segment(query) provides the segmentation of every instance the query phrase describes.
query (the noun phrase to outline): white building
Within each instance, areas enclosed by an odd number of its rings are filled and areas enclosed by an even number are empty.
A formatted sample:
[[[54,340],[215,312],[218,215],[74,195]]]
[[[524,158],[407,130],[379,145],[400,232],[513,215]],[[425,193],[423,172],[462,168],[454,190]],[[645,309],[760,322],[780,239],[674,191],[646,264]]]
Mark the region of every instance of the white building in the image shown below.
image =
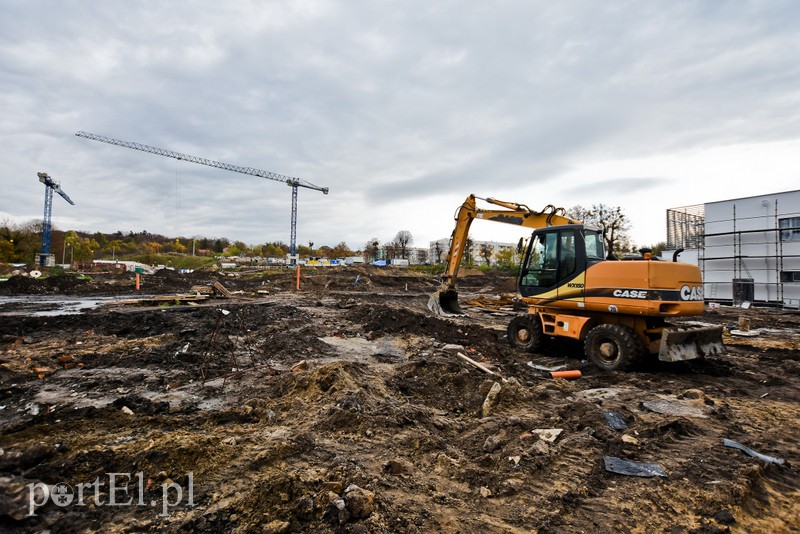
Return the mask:
[[[517,244],[496,242],[496,241],[472,241],[471,255],[474,259],[475,266],[486,265],[487,262],[482,254],[483,246],[489,246],[492,252],[489,259],[492,265],[496,264],[496,254],[502,250],[516,250]],[[429,251],[429,263],[433,264],[442,263],[446,261],[450,245],[450,238],[445,238],[430,242]]]
[[[796,308],[800,307],[800,190],[709,203],[702,205],[667,210],[667,250],[661,255],[665,259],[672,259],[673,252],[681,247],[686,250],[680,254],[680,261],[697,262],[703,273],[706,300],[740,303],[750,302]]]

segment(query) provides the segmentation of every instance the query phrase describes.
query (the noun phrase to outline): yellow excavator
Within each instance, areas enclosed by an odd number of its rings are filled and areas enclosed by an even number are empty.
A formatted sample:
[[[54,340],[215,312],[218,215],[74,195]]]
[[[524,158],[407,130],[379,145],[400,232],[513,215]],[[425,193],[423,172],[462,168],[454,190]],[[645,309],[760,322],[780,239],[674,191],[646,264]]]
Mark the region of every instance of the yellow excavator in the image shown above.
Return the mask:
[[[431,296],[428,306],[437,315],[463,315],[455,286],[471,223],[476,219],[499,222],[535,229],[524,250],[517,283],[518,301],[527,308],[526,313],[515,317],[507,327],[508,339],[513,347],[536,353],[549,337],[565,337],[583,342],[586,356],[597,367],[605,371],[624,370],[641,357],[651,353],[668,362],[687,360],[725,352],[721,327],[700,325],[672,325],[669,319],[701,315],[704,310],[703,282],[699,266],[677,261],[677,254],[669,261],[657,260],[645,252],[641,260],[617,260],[606,254],[601,230],[567,217],[564,209],[549,205],[539,213],[524,205],[470,195],[459,208],[439,292]],[[475,202],[479,199],[493,205],[493,209],[479,209]]]

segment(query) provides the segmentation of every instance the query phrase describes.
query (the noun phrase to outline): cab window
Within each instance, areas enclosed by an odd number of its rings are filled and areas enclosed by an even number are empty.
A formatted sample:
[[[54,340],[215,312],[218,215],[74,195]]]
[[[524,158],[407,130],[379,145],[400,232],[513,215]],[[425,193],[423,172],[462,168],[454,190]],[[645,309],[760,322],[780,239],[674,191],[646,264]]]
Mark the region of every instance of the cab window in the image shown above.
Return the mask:
[[[521,272],[520,287],[523,296],[535,294],[554,287],[577,274],[585,259],[581,251],[583,240],[577,230],[567,229],[537,233],[534,235],[524,264]]]

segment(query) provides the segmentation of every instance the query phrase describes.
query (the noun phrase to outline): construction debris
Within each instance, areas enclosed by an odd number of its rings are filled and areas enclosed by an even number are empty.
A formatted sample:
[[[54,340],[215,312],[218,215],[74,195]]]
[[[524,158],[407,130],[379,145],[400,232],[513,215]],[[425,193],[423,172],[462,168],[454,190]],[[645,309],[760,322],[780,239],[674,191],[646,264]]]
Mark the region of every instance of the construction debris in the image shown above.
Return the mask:
[[[768,463],[774,463],[782,466],[785,462],[785,459],[778,458],[760,453],[753,450],[739,443],[729,439],[724,439],[723,444],[728,447],[735,448],[740,450],[751,456]]]
[[[628,476],[645,477],[668,477],[668,475],[659,464],[655,463],[636,462],[606,455],[604,459],[605,468],[607,471]]]

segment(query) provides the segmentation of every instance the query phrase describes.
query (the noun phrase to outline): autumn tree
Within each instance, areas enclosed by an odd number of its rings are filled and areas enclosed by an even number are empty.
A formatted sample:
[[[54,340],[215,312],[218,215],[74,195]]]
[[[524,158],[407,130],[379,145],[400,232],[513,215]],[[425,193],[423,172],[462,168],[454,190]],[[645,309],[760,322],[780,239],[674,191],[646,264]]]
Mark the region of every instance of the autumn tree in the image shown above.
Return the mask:
[[[262,248],[262,253],[264,257],[275,258],[283,257],[288,254],[288,246],[287,246],[281,242],[274,242],[265,244]]]
[[[354,254],[344,241],[342,241],[335,246],[332,251],[332,257],[337,258],[343,258],[348,257]]]

